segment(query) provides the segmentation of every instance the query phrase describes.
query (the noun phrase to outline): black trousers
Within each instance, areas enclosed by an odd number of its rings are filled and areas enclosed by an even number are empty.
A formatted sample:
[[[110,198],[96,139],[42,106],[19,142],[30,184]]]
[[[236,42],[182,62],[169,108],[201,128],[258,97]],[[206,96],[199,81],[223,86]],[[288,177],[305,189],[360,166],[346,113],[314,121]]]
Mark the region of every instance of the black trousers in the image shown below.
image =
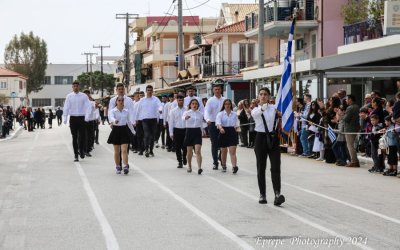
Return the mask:
[[[84,154],[85,144],[85,137],[86,139],[85,132],[85,123],[84,116],[71,116],[70,119],[70,128],[72,136],[72,141],[74,153],[76,155],[78,155],[78,151],[80,154]]]
[[[217,166],[219,165],[218,160],[218,137],[219,133],[215,124],[215,122],[210,122],[212,123],[208,126],[211,143],[211,150],[213,161],[213,165]]]
[[[184,146],[184,141],[186,129],[184,129],[174,128],[173,131],[174,134],[173,139],[174,137],[175,150],[178,163],[181,164],[184,162],[186,162],[187,148],[188,147]]]
[[[170,136],[169,127],[169,125],[167,121],[166,123],[166,131],[167,135],[166,140],[166,147],[172,149],[173,147],[173,142]]]
[[[62,124],[62,116],[57,116],[58,127],[59,126]]]
[[[96,121],[94,121],[94,139],[96,143],[98,143],[99,135],[99,123]]]
[[[247,125],[239,127],[241,128],[240,136],[241,134],[241,142],[242,144],[247,146],[248,144],[248,140],[249,126]]]
[[[85,122],[86,136],[86,143],[85,152],[89,152],[93,149],[94,145],[94,122],[96,121],[88,121],[90,122]]]
[[[139,152],[143,152],[144,150],[144,136],[143,125],[142,121],[138,121],[136,125],[136,148]]]
[[[266,195],[266,185],[265,174],[268,155],[270,159],[271,170],[270,168],[272,181],[274,192],[275,194],[280,193],[281,189],[281,173],[280,169],[281,165],[281,155],[279,143],[279,140],[277,136],[273,139],[273,146],[271,150],[268,150],[267,147],[266,133],[257,132],[255,140],[255,149],[254,149],[256,157],[257,167],[257,174],[259,190],[261,195]]]
[[[155,142],[159,142],[158,141],[160,138],[161,136],[161,141],[162,145],[165,145],[165,128],[163,124],[163,119],[159,119],[157,126],[157,133],[156,135]]]
[[[149,150],[152,151],[154,146],[154,141],[157,125],[157,120],[156,118],[154,119],[145,119],[141,122],[143,122],[144,140],[144,144],[145,150]]]

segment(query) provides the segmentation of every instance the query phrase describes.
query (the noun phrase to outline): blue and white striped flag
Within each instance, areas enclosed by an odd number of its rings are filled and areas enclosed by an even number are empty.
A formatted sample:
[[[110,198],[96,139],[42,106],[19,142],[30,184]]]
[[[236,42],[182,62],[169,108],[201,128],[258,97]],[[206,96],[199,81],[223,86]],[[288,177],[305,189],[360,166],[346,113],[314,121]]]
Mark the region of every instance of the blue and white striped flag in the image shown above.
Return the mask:
[[[287,53],[284,59],[284,68],[283,73],[281,79],[280,86],[276,98],[277,108],[282,114],[282,127],[283,131],[287,133],[290,132],[294,122],[294,115],[292,106],[293,104],[292,80],[291,73],[292,68],[291,66],[292,44],[294,34],[295,20],[293,20],[291,27],[289,36],[288,40],[288,44]]]
[[[335,142],[337,138],[335,133],[330,125],[328,125],[328,136],[330,139],[333,144]]]

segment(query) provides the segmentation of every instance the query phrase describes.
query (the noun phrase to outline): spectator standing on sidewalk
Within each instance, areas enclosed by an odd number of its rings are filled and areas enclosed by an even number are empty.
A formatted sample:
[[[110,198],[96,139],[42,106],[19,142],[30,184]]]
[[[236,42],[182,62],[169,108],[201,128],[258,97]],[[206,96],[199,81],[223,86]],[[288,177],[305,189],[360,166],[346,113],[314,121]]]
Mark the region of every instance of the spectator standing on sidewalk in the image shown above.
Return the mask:
[[[347,104],[348,106],[343,117],[344,125],[344,129],[345,133],[355,133],[359,132],[360,127],[359,124],[359,107],[356,103],[355,104],[356,100],[355,96],[350,94],[351,95],[347,95]],[[347,149],[348,149],[350,155],[351,161],[350,163],[345,166],[347,167],[360,167],[359,161],[357,155],[357,154],[354,143],[357,135],[355,134],[346,134],[345,137],[347,145]]]
[[[379,148],[379,139],[380,139],[382,135],[380,131],[383,127],[383,126],[380,122],[379,124],[379,119],[378,115],[374,114],[369,118],[371,119],[372,129],[372,133],[370,137],[371,139],[371,156],[373,160],[374,165],[373,166],[369,171],[370,172],[375,172],[382,173],[385,167],[384,168],[384,163],[382,155],[383,154],[378,151],[382,151]]]
[[[56,114],[58,125],[59,126],[63,125],[62,124],[63,109],[62,111],[60,107],[59,106],[56,112]]]
[[[385,117],[385,124],[387,128],[386,131],[388,150],[387,155],[388,153],[387,161],[389,168],[388,170],[384,172],[383,176],[397,176],[398,162],[397,146],[399,143],[399,138],[398,134],[394,131],[395,127],[393,123],[392,122],[392,116],[389,116]]]

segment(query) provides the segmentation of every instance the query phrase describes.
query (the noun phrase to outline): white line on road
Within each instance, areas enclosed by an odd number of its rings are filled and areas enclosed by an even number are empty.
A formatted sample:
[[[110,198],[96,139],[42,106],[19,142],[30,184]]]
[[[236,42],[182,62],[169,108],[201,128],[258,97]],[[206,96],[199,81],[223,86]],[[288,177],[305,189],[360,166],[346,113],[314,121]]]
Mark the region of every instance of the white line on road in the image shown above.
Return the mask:
[[[368,209],[349,203],[329,196],[316,192],[310,190],[294,185],[284,182],[282,182],[282,184],[293,188],[313,195],[332,201],[341,204],[358,210],[381,218],[386,220],[400,225],[400,220],[395,218],[390,217],[386,215],[376,212],[372,210]],[[256,175],[256,173],[245,169],[241,169],[241,171]]]
[[[148,179],[151,182],[157,185],[161,189],[179,202],[191,211],[196,215],[206,222],[217,231],[224,235],[231,240],[239,245],[241,249],[254,249],[253,247],[226,228],[201,211],[183,198],[178,195],[170,189],[152,177],[140,168],[130,162],[128,163],[135,168],[137,172],[138,172]],[[113,151],[108,148],[101,143],[100,145],[108,151],[113,154]]]
[[[283,213],[295,219],[319,230],[335,237],[340,237],[343,241],[358,247],[365,250],[369,250],[374,249],[360,243],[354,244],[352,244],[351,239],[351,237],[348,237],[340,234],[336,232],[317,223],[311,221],[305,218],[294,213],[283,208],[278,208],[273,206],[269,206],[269,208],[275,209],[275,210]],[[224,186],[253,200],[258,201],[258,197],[256,197],[235,187],[230,185],[213,177],[205,175],[205,177],[210,179]]]
[[[91,205],[95,215],[101,227],[104,238],[105,237],[107,249],[110,250],[119,250],[119,245],[111,226],[108,221],[103,212],[95,194],[86,175],[79,162],[75,162],[75,165],[78,171],[80,177],[83,183],[83,186],[89,199]],[[72,156],[73,152],[71,146],[66,143],[68,150]]]

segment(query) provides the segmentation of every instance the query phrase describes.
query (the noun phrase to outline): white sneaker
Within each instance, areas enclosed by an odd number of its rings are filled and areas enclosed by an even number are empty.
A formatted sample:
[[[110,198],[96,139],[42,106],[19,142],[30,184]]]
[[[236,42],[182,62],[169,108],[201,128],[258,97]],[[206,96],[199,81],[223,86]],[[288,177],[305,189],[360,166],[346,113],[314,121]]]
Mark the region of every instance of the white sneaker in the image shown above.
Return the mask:
[[[316,161],[324,161],[324,159],[323,158],[320,158],[316,159]]]

